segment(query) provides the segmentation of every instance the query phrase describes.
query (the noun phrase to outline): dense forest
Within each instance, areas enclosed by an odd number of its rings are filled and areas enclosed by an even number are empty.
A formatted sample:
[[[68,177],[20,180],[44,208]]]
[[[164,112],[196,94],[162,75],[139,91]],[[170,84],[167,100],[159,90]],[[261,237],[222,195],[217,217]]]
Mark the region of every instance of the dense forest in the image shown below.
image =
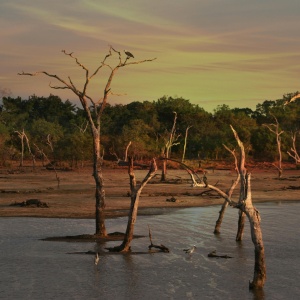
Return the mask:
[[[267,100],[256,106],[256,111],[248,108],[231,108],[225,104],[216,107],[212,113],[206,111],[198,105],[192,104],[189,100],[164,96],[156,101],[132,102],[125,105],[107,105],[102,116],[101,125],[101,146],[104,159],[111,160],[124,159],[125,151],[131,141],[128,153],[136,160],[145,160],[161,154],[169,138],[170,133],[173,127],[173,143],[171,149],[171,157],[180,160],[223,160],[229,158],[230,154],[223,145],[234,148],[235,142],[229,124],[235,128],[244,144],[248,159],[259,161],[273,162],[278,159],[278,147],[276,139],[280,139],[283,161],[297,162],[295,151],[300,150],[300,98],[286,106],[285,102],[297,93],[284,94],[282,99],[274,100]],[[47,98],[33,95],[27,99],[3,97],[0,108],[0,137],[1,165],[7,165],[11,160],[19,161],[22,154],[25,159],[48,160],[67,163],[70,167],[79,166],[81,162],[92,160],[92,137],[83,109],[73,104],[68,100],[63,101],[57,96],[51,95]],[[276,136],[276,130],[281,135]]]

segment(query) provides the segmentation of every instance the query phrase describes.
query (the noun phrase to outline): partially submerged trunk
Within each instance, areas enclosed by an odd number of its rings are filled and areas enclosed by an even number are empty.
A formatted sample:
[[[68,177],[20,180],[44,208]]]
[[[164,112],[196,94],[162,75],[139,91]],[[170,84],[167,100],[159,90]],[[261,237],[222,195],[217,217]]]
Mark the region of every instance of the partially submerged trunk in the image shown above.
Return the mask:
[[[219,234],[220,232],[220,230],[223,219],[226,209],[228,205],[228,201],[227,203],[226,199],[222,205],[221,210],[219,212],[219,216],[216,222],[215,228],[214,230],[214,234]]]
[[[249,289],[260,289],[264,286],[266,278],[266,271],[265,256],[264,247],[261,228],[260,223],[261,219],[258,210],[253,206],[252,202],[251,191],[250,178],[250,174],[248,174],[246,179],[248,188],[247,191],[247,196],[240,209],[246,214],[250,223],[251,235],[252,241],[254,245],[255,261],[253,281],[249,283]]]
[[[236,236],[236,241],[242,241],[244,231],[245,221],[245,213],[243,211],[239,210],[238,227],[237,233]]]
[[[260,216],[258,211],[253,205],[252,200],[252,196],[250,180],[251,176],[247,171],[245,167],[245,153],[243,143],[242,143],[232,125],[231,128],[234,134],[235,138],[238,143],[240,151],[239,162],[239,171],[241,182],[240,196],[239,201],[236,207],[238,207],[242,213],[245,213],[248,218],[250,224],[252,241],[254,245],[255,251],[255,263],[253,281],[249,283],[249,289],[259,289],[263,288],[266,278],[266,271],[265,258],[264,247],[261,228],[260,225]],[[241,218],[244,216],[241,214]]]
[[[240,195],[238,203],[231,200],[228,193],[224,192],[215,186],[208,184],[204,183],[203,179],[198,183],[193,175],[198,176],[192,169],[181,163],[181,165],[185,167],[191,177],[193,182],[193,186],[203,187],[207,187],[215,191],[228,202],[228,204],[235,208],[237,208],[246,215],[249,221],[251,230],[251,235],[252,241],[254,245],[255,259],[254,274],[252,282],[249,283],[249,289],[262,289],[264,286],[266,278],[266,273],[265,256],[264,247],[261,228],[260,225],[260,216],[258,210],[253,206],[252,201],[250,178],[251,175],[246,171],[245,164],[245,153],[243,144],[240,140],[235,130],[231,127],[233,132],[236,140],[239,146],[240,152],[238,168],[240,179],[241,186],[240,191]]]
[[[126,232],[122,244],[118,246],[112,248],[108,248],[109,251],[114,252],[127,252],[131,250],[130,244],[133,238],[134,231],[134,227],[137,217],[139,203],[140,197],[142,190],[155,174],[157,170],[156,161],[153,159],[148,173],[141,183],[137,186],[133,166],[133,158],[129,156],[128,161],[129,163],[128,172],[130,180],[131,198],[131,203]]]

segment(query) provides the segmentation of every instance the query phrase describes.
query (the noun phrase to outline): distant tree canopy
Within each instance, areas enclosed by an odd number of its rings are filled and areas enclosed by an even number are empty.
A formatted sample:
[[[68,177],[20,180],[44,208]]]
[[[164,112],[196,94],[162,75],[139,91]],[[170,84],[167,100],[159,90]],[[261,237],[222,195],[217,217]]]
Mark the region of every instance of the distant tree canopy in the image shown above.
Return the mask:
[[[246,153],[250,158],[266,161],[273,161],[276,156],[276,145],[274,135],[262,125],[273,123],[275,115],[284,133],[282,137],[282,149],[284,153],[290,149],[292,142],[291,138],[292,134],[300,135],[300,98],[286,106],[283,104],[297,93],[290,93],[277,100],[267,100],[257,105],[254,111],[249,108],[231,108],[225,104],[217,106],[211,114],[198,105],[193,104],[187,99],[164,96],[155,101],[134,102],[124,105],[107,105],[102,117],[101,140],[104,158],[109,159],[115,159],[115,154],[123,160],[127,145],[131,140],[131,145],[128,154],[139,160],[147,159],[160,154],[164,143],[163,138],[172,128],[175,111],[177,114],[176,133],[180,135],[179,139],[180,143],[172,148],[172,158],[180,158],[183,152],[183,147],[186,130],[189,126],[189,134],[185,155],[186,159],[225,159],[231,156],[222,144],[232,148],[235,146],[229,124],[235,128],[245,146]],[[20,154],[20,142],[15,133],[24,130],[31,143],[31,151],[35,153],[37,159],[41,154],[41,150],[51,158],[72,163],[92,159],[92,139],[90,130],[86,122],[84,111],[73,104],[69,100],[63,101],[57,96],[39,97],[33,95],[27,99],[15,98],[8,96],[3,96],[0,112],[0,135],[1,159],[2,163],[9,159],[17,159]],[[300,149],[300,136],[296,141],[296,148]],[[288,155],[284,154],[284,160],[291,159]],[[53,148],[50,150],[49,139]],[[29,157],[30,153],[24,153]]]

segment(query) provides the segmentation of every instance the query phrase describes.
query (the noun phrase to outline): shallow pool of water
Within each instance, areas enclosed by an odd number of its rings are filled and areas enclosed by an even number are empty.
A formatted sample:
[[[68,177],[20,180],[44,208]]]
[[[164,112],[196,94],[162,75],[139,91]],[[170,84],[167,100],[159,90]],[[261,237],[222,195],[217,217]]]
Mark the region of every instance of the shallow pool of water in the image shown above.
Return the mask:
[[[189,208],[177,210],[171,213],[153,216],[139,216],[135,226],[135,233],[146,236],[132,241],[132,252],[141,252],[145,254],[106,254],[104,247],[119,245],[121,242],[108,242],[104,244],[90,243],[48,242],[40,239],[53,236],[75,235],[94,232],[94,220],[76,219],[10,218],[0,218],[1,248],[0,266],[1,270],[0,281],[0,299],[165,299],[299,299],[300,295],[299,283],[300,279],[300,238],[298,225],[300,202],[257,204],[261,215],[267,267],[267,281],[262,293],[255,295],[248,288],[248,282],[253,278],[254,260],[254,249],[250,237],[249,226],[246,226],[243,243],[235,243],[237,223],[237,211],[231,208],[227,209],[220,236],[212,234],[220,207]],[[151,228],[154,244],[163,244],[170,249],[170,253],[148,254],[148,224]],[[109,232],[126,230],[127,218],[108,219],[106,225]],[[101,254],[99,266],[94,266],[93,255],[73,254],[69,253],[84,252],[99,250]],[[218,254],[226,254],[234,257],[230,259],[208,258],[206,254],[215,249]],[[185,254],[182,249],[195,244],[198,249],[190,256]]]

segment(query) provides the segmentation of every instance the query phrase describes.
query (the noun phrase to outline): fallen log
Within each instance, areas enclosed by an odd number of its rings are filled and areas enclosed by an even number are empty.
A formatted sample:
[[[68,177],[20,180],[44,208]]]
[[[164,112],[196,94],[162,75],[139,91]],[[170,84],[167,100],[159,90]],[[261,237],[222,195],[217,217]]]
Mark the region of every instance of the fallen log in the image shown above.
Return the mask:
[[[233,257],[226,255],[218,255],[216,254],[216,250],[211,251],[208,255],[208,257],[219,258],[233,258]]]

